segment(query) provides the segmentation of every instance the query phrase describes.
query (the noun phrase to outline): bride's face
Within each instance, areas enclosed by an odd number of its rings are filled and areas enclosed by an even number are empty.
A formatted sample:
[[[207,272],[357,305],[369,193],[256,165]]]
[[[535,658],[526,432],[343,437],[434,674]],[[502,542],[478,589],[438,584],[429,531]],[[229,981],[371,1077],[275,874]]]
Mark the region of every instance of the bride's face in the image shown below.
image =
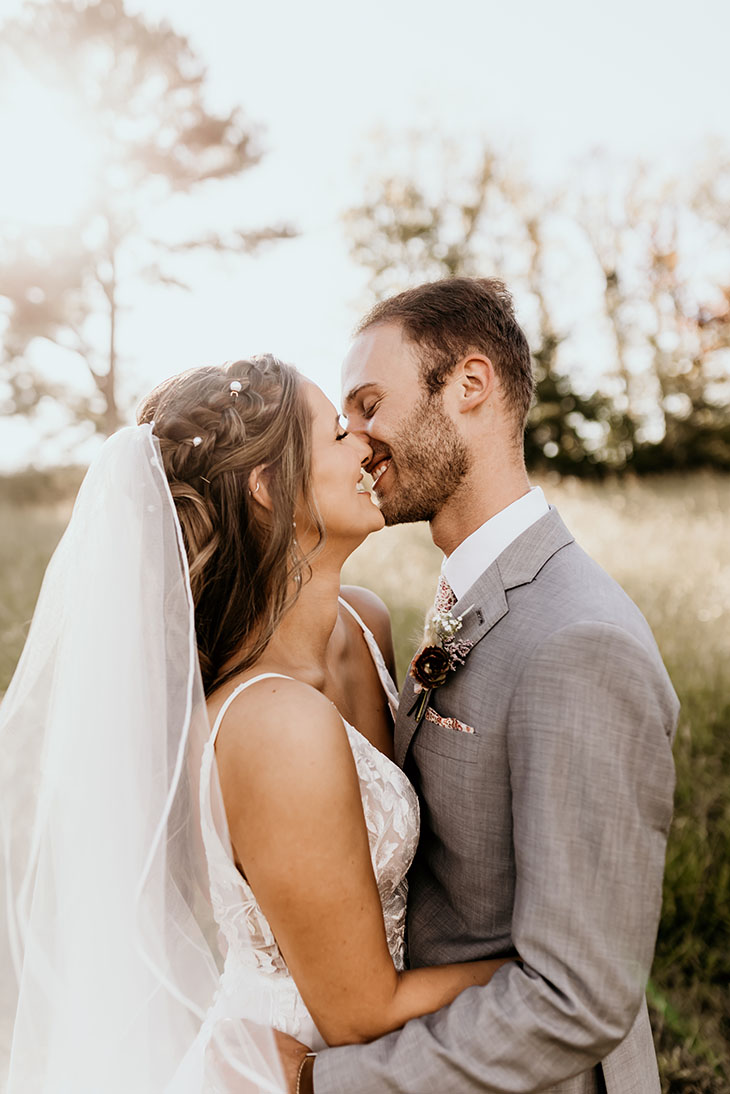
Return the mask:
[[[306,382],[306,394],[312,413],[312,482],[313,492],[330,542],[335,538],[359,543],[371,532],[383,527],[385,520],[361,480],[363,466],[373,456],[369,443],[343,430],[336,408],[315,384]]]

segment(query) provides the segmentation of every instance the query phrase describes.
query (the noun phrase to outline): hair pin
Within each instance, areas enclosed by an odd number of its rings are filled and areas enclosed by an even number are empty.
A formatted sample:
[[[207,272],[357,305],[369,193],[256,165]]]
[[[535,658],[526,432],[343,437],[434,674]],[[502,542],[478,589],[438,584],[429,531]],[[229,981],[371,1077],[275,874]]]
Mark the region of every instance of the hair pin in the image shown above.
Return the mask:
[[[211,484],[209,479],[204,476],[201,475],[200,477],[202,481],[206,482],[209,486]]]
[[[198,436],[196,436],[192,439],[192,443],[194,447],[198,447],[202,442],[202,437]]]
[[[233,380],[230,384],[230,391],[231,397],[235,397],[237,398],[242,389],[242,383],[238,380]]]

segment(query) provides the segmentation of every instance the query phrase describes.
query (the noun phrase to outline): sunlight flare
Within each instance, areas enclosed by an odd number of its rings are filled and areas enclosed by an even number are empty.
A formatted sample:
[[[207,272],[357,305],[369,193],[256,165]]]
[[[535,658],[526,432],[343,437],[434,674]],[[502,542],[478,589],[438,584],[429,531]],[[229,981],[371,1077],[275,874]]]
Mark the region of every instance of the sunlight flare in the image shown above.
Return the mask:
[[[23,70],[18,70],[3,79],[3,97],[0,109],[0,144],[3,166],[0,176],[0,218],[20,225],[67,226],[75,222],[92,200],[98,186],[101,163],[100,151],[89,117],[84,115],[84,108],[67,90],[42,83]]]

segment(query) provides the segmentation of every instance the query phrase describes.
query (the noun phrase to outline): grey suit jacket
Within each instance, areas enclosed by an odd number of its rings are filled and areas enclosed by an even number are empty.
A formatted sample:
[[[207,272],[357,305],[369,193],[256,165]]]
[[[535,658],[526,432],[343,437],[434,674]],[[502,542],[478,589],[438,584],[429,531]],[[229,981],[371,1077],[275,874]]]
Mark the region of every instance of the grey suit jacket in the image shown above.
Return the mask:
[[[666,839],[671,817],[674,780],[671,747],[679,705],[646,621],[620,587],[576,545],[554,508],[505,550],[453,609],[456,615],[472,605],[459,636],[474,643],[465,663],[431,699],[434,713],[472,727],[472,733],[424,719],[418,728],[406,713],[412,704],[413,681],[406,681],[396,728],[396,755],[422,797],[422,834],[409,882],[408,942],[412,967],[518,953],[523,963],[503,966],[487,986],[464,991],[451,1005],[369,1045],[331,1049],[320,1054],[315,1063],[315,1094],[403,1094],[552,1091],[556,1094],[659,1094],[659,1081],[644,995],[652,958],[660,910]]]

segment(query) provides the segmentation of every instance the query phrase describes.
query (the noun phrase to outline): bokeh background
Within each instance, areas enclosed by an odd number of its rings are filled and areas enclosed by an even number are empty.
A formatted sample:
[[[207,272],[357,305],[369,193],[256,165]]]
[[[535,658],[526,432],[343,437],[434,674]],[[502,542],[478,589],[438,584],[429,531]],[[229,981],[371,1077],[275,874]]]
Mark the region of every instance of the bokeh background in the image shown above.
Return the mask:
[[[724,0],[616,0],[609,6],[578,0],[451,0],[372,0],[366,7],[325,0],[252,4],[245,0],[0,0],[0,692],[6,687],[21,650],[44,568],[66,522],[85,466],[108,433],[131,420],[139,398],[162,378],[188,367],[268,351],[295,362],[337,402],[339,365],[353,325],[374,299],[423,280],[462,273],[500,275],[510,284],[533,350],[539,392],[526,435],[529,468],[584,546],[626,587],[650,621],[683,704],[678,738],[676,815],[668,852],[663,915],[649,993],[665,1092],[730,1092],[730,109],[730,8]],[[424,526],[389,529],[367,542],[348,564],[348,578],[374,587],[392,610],[401,677],[415,646],[440,560]]]

